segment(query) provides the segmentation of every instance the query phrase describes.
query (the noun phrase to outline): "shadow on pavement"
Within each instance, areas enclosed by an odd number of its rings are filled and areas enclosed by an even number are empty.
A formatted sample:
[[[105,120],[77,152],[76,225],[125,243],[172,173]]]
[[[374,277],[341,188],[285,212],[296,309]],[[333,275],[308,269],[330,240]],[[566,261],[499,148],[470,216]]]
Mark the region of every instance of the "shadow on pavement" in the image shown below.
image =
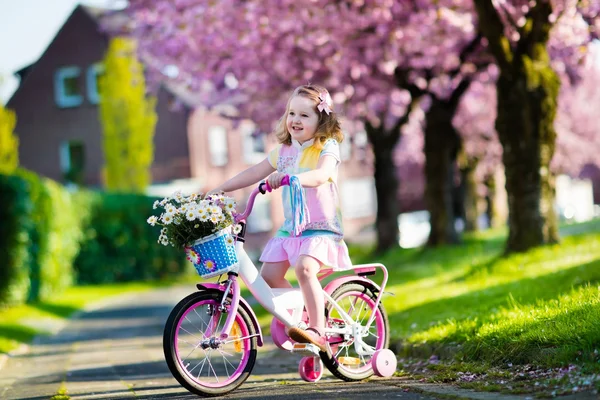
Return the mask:
[[[173,305],[153,305],[149,306],[128,307],[126,308],[120,307],[114,307],[98,310],[80,315],[78,319],[84,320],[113,319],[125,318],[130,319],[139,319],[153,317],[157,317],[166,318],[173,308]]]

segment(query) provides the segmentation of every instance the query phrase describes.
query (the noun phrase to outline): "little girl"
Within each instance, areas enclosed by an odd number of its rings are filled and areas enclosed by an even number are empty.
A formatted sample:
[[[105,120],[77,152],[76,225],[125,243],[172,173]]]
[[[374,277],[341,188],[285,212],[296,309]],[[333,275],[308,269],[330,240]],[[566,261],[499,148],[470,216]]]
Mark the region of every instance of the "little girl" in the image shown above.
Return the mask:
[[[282,190],[285,222],[272,239],[267,244],[260,258],[263,263],[260,274],[272,288],[288,288],[292,286],[284,277],[289,267],[293,265],[304,298],[310,327],[305,330],[292,326],[287,333],[296,342],[316,344],[322,351],[327,351],[327,343],[323,334],[325,324],[323,292],[316,273],[324,266],[330,266],[337,270],[352,268],[347,247],[343,240],[342,222],[336,181],[340,159],[339,144],[343,139],[340,123],[332,109],[333,105],[329,93],[325,88],[315,85],[305,85],[296,88],[288,100],[285,114],[281,117],[275,132],[280,144],[270,152],[266,159],[240,173],[211,192],[221,191],[229,192],[255,184],[268,176],[267,181],[273,189],[279,188],[285,175],[295,176],[305,191],[305,199],[308,210],[308,221],[300,235],[294,236],[293,218],[289,190]]]

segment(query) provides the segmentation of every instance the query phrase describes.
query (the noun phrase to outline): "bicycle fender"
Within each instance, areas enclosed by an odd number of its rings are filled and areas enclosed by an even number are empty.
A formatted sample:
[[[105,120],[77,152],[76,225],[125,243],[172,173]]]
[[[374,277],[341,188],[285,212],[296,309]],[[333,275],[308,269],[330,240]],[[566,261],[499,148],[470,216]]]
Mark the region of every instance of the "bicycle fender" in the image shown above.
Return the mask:
[[[368,287],[376,294],[380,291],[380,287],[371,280],[360,276],[344,276],[335,279],[330,282],[325,286],[324,291],[329,295],[331,295],[335,289],[346,283],[350,283],[354,282],[363,284]]]
[[[258,334],[257,340],[257,344],[261,347],[263,346],[263,336],[261,328],[255,313],[249,304],[244,298],[240,296],[239,304],[249,316],[255,329]],[[201,284],[197,284],[196,286],[199,291],[209,291],[213,290],[218,292],[223,293],[225,288],[224,286],[217,283],[203,283]]]

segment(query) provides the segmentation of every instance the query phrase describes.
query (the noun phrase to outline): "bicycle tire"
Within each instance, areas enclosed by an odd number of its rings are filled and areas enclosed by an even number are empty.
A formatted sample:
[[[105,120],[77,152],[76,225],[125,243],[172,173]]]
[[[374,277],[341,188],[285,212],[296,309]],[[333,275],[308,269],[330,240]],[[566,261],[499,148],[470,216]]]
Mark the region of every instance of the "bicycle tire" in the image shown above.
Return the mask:
[[[200,372],[197,379],[187,370],[178,353],[178,344],[176,344],[177,331],[180,324],[180,320],[187,317],[193,307],[197,305],[212,304],[216,307],[221,303],[223,293],[214,291],[203,291],[193,293],[184,298],[173,308],[166,322],[163,337],[163,349],[166,362],[170,371],[177,381],[186,389],[192,393],[206,397],[222,396],[233,391],[247,380],[255,364],[257,352],[257,343],[256,332],[250,316],[239,306],[235,322],[244,336],[250,336],[249,338],[237,341],[233,340],[235,346],[245,346],[244,355],[245,359],[235,371],[236,376],[231,381],[221,385],[215,372],[217,383],[210,384],[200,381]],[[205,349],[205,360],[209,359],[208,364],[211,364],[212,356],[207,356]],[[215,330],[211,335],[220,332],[220,328]],[[198,345],[194,348],[198,350]]]
[[[346,367],[342,361],[338,351],[332,351],[332,353],[321,352],[320,356],[325,366],[332,374],[338,378],[348,382],[364,380],[371,377],[374,373],[370,358],[361,368],[354,369]],[[370,285],[360,282],[346,283],[335,289],[331,296],[339,305],[339,300],[350,294],[357,294],[373,310],[377,297],[373,289]],[[390,339],[389,330],[389,322],[387,314],[381,303],[377,307],[377,314],[372,326],[377,327],[376,338],[376,350],[388,348]],[[326,303],[326,312],[327,324],[331,326],[332,320],[332,316],[336,311],[330,303]],[[338,347],[345,345],[345,349],[352,349],[353,338],[337,345]],[[346,357],[349,359],[361,359],[358,357]],[[333,350],[335,345],[331,345]],[[330,338],[330,343],[332,342],[332,338]]]

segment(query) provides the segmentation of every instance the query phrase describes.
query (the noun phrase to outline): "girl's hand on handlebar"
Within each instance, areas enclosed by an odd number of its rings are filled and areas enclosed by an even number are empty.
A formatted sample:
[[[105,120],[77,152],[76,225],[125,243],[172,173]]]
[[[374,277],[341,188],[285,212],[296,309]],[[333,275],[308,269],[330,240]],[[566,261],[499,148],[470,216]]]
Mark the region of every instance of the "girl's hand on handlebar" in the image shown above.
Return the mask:
[[[277,172],[274,173],[267,177],[267,181],[269,185],[273,190],[277,189],[282,186],[282,181],[286,174]]]

